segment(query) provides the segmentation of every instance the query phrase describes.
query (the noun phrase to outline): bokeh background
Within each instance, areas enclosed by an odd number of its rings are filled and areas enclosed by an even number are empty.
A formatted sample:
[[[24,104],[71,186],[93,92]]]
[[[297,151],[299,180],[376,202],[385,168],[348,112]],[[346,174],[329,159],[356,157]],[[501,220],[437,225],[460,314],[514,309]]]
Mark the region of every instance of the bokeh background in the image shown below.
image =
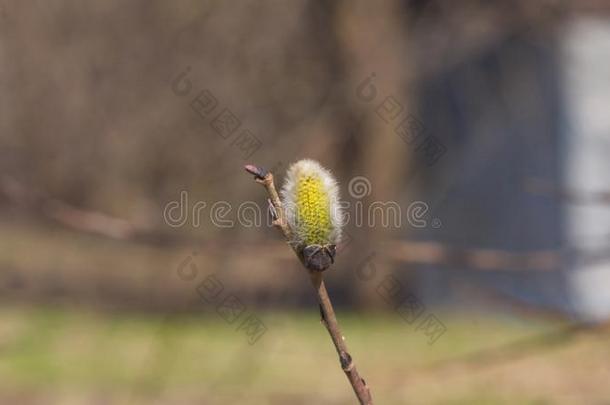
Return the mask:
[[[242,169],[249,162],[271,169],[280,183],[289,164],[303,158],[314,158],[336,173],[351,219],[327,281],[349,348],[377,403],[608,403],[609,390],[610,244],[610,81],[610,4],[603,1],[312,1],[42,1],[0,0],[0,402],[31,404],[347,404],[356,403],[319,316],[308,278],[268,219],[265,193]],[[402,217],[397,226],[390,210],[371,227],[366,218],[372,207],[391,202]],[[260,226],[250,216],[260,213]]]

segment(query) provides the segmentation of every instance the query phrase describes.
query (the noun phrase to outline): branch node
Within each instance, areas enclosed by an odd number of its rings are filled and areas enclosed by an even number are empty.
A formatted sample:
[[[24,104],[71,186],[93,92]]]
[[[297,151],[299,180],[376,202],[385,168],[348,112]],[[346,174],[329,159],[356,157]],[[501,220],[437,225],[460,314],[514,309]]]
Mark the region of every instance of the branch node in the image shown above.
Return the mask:
[[[353,364],[352,359],[350,354],[346,352],[344,352],[340,354],[340,361],[342,369],[346,372],[350,372],[353,367]]]

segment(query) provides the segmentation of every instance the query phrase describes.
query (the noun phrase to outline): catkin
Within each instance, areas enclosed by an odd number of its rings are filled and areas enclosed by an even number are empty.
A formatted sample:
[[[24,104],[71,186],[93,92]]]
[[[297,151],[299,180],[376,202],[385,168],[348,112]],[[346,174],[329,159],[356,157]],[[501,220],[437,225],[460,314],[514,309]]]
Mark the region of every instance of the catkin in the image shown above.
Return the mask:
[[[315,245],[335,245],[340,241],[342,224],[342,215],[339,202],[338,185],[331,173],[315,161],[306,159],[293,164],[289,169],[281,192],[282,200],[286,213],[287,219],[293,231],[296,243],[304,246]]]

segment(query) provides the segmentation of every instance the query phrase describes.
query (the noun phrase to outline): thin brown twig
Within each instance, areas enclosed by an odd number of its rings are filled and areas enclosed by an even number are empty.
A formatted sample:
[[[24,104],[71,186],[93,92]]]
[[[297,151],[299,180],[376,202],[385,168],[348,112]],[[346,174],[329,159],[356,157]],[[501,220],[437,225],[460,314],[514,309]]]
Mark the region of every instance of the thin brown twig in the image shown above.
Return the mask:
[[[332,304],[324,283],[322,272],[312,271],[303,266],[308,272],[319,303],[322,323],[328,331],[339,357],[341,367],[348,379],[361,405],[369,405],[373,403],[370,391],[364,379],[359,375],[354,361],[347,348],[344,337],[341,332]],[[280,229],[285,239],[291,246],[303,264],[303,257],[297,246],[292,243],[293,239],[292,231],[288,222],[280,199],[275,186],[272,173],[253,165],[246,165],[245,170],[254,176],[256,182],[264,186],[269,195],[269,200],[274,216],[273,224]]]

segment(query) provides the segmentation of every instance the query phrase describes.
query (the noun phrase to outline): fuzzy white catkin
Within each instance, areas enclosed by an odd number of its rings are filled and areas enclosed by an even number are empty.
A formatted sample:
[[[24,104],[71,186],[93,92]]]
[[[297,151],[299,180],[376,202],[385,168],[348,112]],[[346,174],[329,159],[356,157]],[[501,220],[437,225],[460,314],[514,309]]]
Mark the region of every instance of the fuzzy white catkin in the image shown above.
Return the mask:
[[[315,160],[305,159],[292,164],[288,170],[281,192],[282,201],[288,221],[293,231],[295,239],[293,242],[300,245],[337,245],[340,241],[342,232],[343,220],[339,196],[339,187],[331,172],[323,167]]]

